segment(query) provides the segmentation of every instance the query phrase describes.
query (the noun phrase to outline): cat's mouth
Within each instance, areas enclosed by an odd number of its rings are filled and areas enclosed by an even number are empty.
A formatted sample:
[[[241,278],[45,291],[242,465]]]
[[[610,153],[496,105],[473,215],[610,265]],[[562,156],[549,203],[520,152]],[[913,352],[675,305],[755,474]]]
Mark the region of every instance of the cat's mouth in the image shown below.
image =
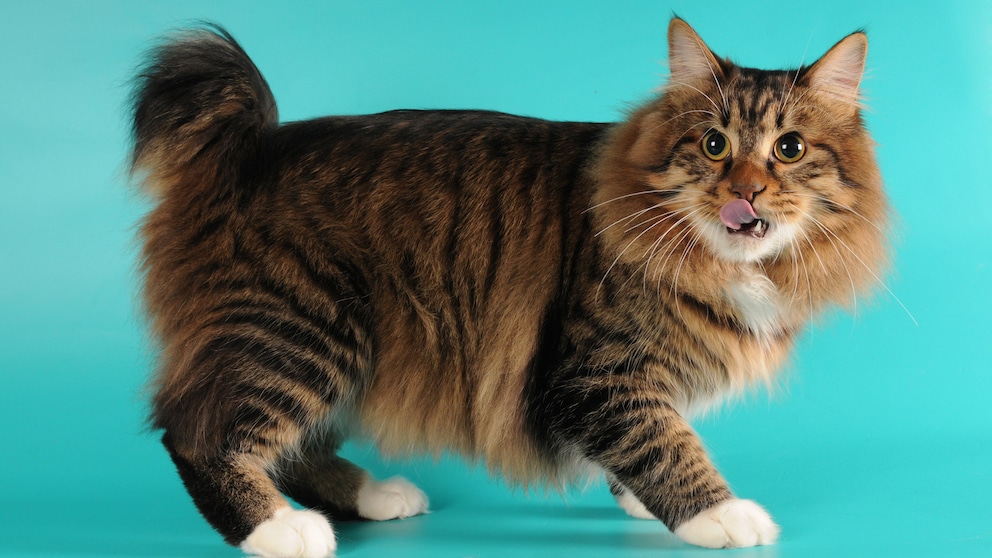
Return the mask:
[[[756,239],[763,239],[768,229],[768,223],[757,215],[751,203],[742,199],[738,199],[725,204],[720,211],[720,218],[730,235],[741,235]]]
[[[728,233],[732,235],[742,235],[757,239],[760,239],[764,237],[768,229],[768,226],[765,220],[759,218],[747,223],[740,225],[740,228],[735,229],[727,226]]]

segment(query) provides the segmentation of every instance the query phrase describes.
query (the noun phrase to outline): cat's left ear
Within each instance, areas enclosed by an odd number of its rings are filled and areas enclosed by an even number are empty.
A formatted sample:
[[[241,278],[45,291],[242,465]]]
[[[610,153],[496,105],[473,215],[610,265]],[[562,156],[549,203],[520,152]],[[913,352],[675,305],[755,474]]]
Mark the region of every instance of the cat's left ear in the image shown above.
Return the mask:
[[[699,35],[682,19],[675,17],[670,22],[668,32],[670,80],[675,84],[689,84],[699,81],[718,80],[724,76],[721,64]]]
[[[844,38],[833,47],[806,71],[805,77],[808,85],[816,91],[844,104],[855,110],[860,107],[860,97],[859,90],[864,71],[868,46],[867,36],[859,31]]]

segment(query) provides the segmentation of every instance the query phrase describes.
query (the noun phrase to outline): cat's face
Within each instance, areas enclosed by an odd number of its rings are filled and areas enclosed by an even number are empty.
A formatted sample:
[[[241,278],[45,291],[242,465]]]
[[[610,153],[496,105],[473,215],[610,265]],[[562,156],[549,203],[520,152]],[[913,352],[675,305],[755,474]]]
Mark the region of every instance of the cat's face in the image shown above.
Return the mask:
[[[610,227],[628,259],[645,258],[647,267],[670,265],[669,244],[681,244],[673,256],[684,259],[700,249],[717,259],[734,263],[817,257],[817,245],[840,246],[858,241],[847,233],[869,225],[876,230],[884,226],[885,203],[870,140],[860,121],[857,95],[868,43],[860,32],[841,41],[814,65],[797,71],[766,71],[743,68],[717,59],[685,23],[675,19],[669,31],[671,78],[661,99],[633,115],[632,126],[618,142],[624,146],[624,162],[612,171],[614,183],[624,185],[604,194],[598,202],[611,214],[602,220],[602,228]]]

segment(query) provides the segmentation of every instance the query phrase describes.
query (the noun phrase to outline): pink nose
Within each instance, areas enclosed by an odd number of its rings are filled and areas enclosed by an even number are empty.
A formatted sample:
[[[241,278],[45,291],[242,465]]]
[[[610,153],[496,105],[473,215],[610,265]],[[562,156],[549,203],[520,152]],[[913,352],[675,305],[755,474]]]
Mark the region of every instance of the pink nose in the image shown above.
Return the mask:
[[[756,195],[765,189],[764,185],[756,184],[739,184],[735,183],[730,187],[730,191],[738,195],[740,199],[743,199],[749,202],[753,201]]]

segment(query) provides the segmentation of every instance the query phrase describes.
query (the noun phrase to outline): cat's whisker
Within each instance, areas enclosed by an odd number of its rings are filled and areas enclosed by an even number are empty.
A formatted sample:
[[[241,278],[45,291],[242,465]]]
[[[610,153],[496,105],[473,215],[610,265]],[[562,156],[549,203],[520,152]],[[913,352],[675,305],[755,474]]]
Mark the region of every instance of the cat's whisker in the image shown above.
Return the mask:
[[[849,206],[820,194],[813,194],[798,192],[790,190],[782,192],[799,197],[803,197],[821,201],[827,204],[836,206],[863,220],[878,231],[884,234],[886,232],[882,226],[866,217],[859,212]]]
[[[843,264],[844,269],[848,276],[851,288],[853,308],[852,313],[856,318],[858,313],[857,294],[857,288],[847,260],[834,241],[835,235],[830,232],[821,222],[807,212],[802,210],[797,210],[808,219],[822,232],[824,236],[834,249]]]
[[[655,189],[650,189],[617,196],[608,200],[595,204],[584,210],[583,213],[587,213],[606,205],[619,201],[633,197],[644,195],[658,194],[662,191]]]
[[[667,87],[684,87],[688,88],[697,92],[709,101],[713,107],[717,110],[719,114],[724,114],[720,106],[708,95],[704,92],[698,88],[690,84],[682,82],[670,82]],[[722,95],[722,89],[721,92]]]
[[[624,250],[624,252],[635,242],[642,236],[665,222],[665,220],[689,209],[693,207],[702,207],[703,204],[697,204],[697,206],[691,206],[691,207],[673,211],[660,215],[651,218],[643,221],[633,228],[628,230],[627,232],[634,230],[638,227],[642,227],[653,221],[655,221],[638,235],[634,239]],[[670,227],[657,239],[651,244],[653,246],[659,243],[677,224]],[[628,281],[635,276],[632,274],[627,280]],[[603,280],[605,281],[606,277],[605,274]],[[608,275],[611,270],[607,270]],[[602,287],[602,281],[599,286]],[[646,264],[642,264],[643,267]]]
[[[833,238],[851,254],[864,268],[867,273],[883,288],[904,311],[915,325],[920,326],[915,317],[897,295],[891,289],[857,253],[835,233],[831,232],[821,223],[813,217],[807,214],[806,216],[826,235]]]
[[[805,257],[803,253],[802,245],[796,242],[797,246],[795,251],[799,256],[803,269],[807,289],[805,295],[808,302],[809,310],[809,317],[811,323],[814,318],[813,290],[808,268]],[[817,250],[815,246],[809,238],[805,231],[801,231],[804,240],[813,252],[815,256],[820,262],[821,268],[825,268]],[[794,289],[797,295],[801,293],[798,292],[798,266],[796,272],[796,282]]]
[[[665,205],[660,202],[650,206],[629,214],[616,220],[611,224],[596,232],[593,236],[598,237],[619,224],[632,221],[636,219],[644,214],[656,209],[660,209]]]
[[[674,227],[674,225],[657,238],[642,255],[644,262],[641,267],[643,270],[643,286],[646,290],[652,260],[657,254],[657,252],[667,235]],[[694,213],[703,208],[707,204],[696,204],[671,213],[665,217],[667,218],[682,212],[690,211]]]

